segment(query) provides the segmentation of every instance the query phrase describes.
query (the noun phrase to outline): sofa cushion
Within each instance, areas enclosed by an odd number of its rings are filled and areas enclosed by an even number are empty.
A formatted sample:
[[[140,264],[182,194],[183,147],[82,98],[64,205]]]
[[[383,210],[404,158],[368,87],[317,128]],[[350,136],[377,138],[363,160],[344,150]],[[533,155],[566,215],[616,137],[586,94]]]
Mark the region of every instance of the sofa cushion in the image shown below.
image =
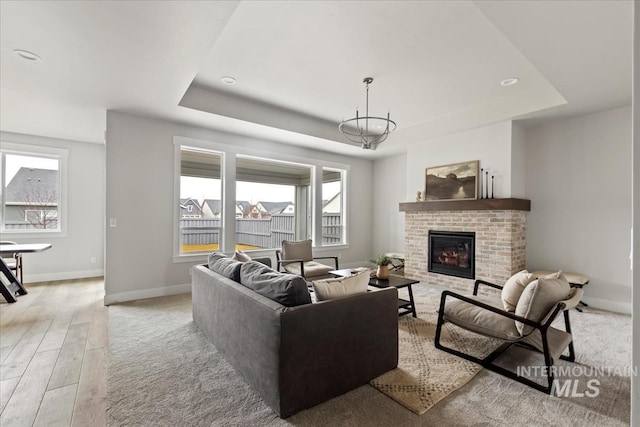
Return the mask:
[[[556,304],[568,298],[571,291],[571,287],[566,279],[559,271],[558,278],[553,278],[541,277],[527,285],[518,302],[515,312],[516,315],[538,322],[540,322]],[[516,327],[522,335],[528,335],[534,328],[523,323],[516,321]]]
[[[208,260],[208,267],[213,271],[237,282],[240,282],[240,268],[242,263],[228,257],[222,253],[218,252],[214,252],[209,255]]]
[[[522,270],[509,278],[502,288],[501,295],[502,302],[505,310],[511,312],[515,311],[518,301],[527,285],[535,279],[532,273],[530,273],[526,270]]]
[[[247,262],[252,260],[252,259],[249,255],[242,251],[238,250],[236,250],[233,255],[232,259],[242,262]]]
[[[241,264],[240,273],[240,283],[250,289],[264,296],[285,306],[291,307],[311,303],[311,298],[305,281],[302,277],[284,273],[280,273],[265,265],[255,261],[249,261]]]
[[[355,294],[366,293],[370,277],[369,272],[363,272],[352,276],[343,277],[332,279],[312,281],[312,286],[318,301],[333,299],[339,298]]]

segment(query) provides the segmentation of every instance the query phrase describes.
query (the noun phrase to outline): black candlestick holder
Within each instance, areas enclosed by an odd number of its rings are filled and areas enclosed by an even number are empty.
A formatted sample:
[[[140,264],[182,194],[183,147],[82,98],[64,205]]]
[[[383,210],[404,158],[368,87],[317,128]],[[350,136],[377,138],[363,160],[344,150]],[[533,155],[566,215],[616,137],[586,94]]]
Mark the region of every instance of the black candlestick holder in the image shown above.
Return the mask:
[[[485,174],[484,187],[485,185],[485,198],[489,198],[488,181],[488,171],[486,171]]]
[[[494,199],[494,177],[492,174],[491,181],[491,199]]]

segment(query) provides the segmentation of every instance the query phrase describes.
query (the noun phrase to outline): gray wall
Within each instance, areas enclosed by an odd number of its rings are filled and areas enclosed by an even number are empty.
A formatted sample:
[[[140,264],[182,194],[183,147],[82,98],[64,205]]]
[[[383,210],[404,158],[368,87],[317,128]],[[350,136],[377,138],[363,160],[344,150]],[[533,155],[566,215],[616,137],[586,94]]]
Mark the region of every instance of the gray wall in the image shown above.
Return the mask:
[[[190,287],[189,267],[206,259],[174,259],[173,247],[174,217],[174,136],[178,136],[253,149],[277,155],[297,156],[312,161],[324,161],[349,165],[348,220],[349,248],[327,249],[329,253],[339,254],[342,265],[357,264],[370,258],[373,201],[372,196],[372,161],[348,157],[203,129],[185,125],[110,111],[107,115],[106,176],[106,219],[116,218],[117,227],[106,227],[105,301],[108,303],[188,291]],[[148,212],[143,221],[130,212]]]
[[[3,142],[68,149],[67,170],[67,188],[66,229],[61,233],[29,235],[23,234],[3,233],[2,239],[16,241],[20,243],[48,242],[53,244],[52,249],[38,254],[24,254],[24,282],[31,282],[101,276],[104,271],[104,170],[105,148],[103,144],[80,142],[5,132],[1,132],[0,137]]]
[[[625,107],[553,122],[526,129],[526,196],[532,200],[532,210],[528,216],[527,245],[527,268],[560,269],[582,273],[590,277],[590,284],[585,289],[585,300],[599,307],[631,313],[631,274],[629,266],[631,214],[631,107]]]

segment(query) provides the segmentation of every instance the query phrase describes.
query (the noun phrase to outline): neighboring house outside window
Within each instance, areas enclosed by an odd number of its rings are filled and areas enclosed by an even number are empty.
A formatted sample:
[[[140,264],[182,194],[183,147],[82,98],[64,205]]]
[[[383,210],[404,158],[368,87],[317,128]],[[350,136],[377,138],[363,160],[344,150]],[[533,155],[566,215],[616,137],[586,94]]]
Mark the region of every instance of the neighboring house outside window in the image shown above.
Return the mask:
[[[200,218],[205,216],[202,209],[199,204],[198,201],[190,198],[180,199],[180,204],[181,218]]]
[[[220,219],[222,211],[222,205],[221,200],[209,199],[205,199],[202,203],[202,210],[205,217],[209,218],[213,218]]]
[[[14,144],[3,143],[3,147],[0,151],[2,163],[2,199],[1,228],[4,233],[20,233],[62,231],[62,182],[63,162],[66,158],[66,150],[60,150],[42,146],[42,153],[38,152],[39,147],[29,146],[25,147]]]

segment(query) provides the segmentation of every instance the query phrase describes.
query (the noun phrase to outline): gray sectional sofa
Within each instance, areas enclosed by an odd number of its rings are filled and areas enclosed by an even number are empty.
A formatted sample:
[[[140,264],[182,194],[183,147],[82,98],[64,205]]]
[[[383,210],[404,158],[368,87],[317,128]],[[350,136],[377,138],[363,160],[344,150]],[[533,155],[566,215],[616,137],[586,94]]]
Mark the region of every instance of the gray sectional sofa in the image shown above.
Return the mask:
[[[192,273],[193,319],[202,332],[276,413],[283,418],[344,393],[367,383],[372,379],[396,367],[398,360],[398,333],[397,290],[392,288],[316,303],[304,302],[307,298],[301,295],[299,278],[280,273],[254,261],[239,264],[219,259],[210,267],[202,265],[194,266]],[[284,301],[288,306],[273,300],[283,297],[283,292],[290,294]],[[270,281],[276,292],[268,290]]]

